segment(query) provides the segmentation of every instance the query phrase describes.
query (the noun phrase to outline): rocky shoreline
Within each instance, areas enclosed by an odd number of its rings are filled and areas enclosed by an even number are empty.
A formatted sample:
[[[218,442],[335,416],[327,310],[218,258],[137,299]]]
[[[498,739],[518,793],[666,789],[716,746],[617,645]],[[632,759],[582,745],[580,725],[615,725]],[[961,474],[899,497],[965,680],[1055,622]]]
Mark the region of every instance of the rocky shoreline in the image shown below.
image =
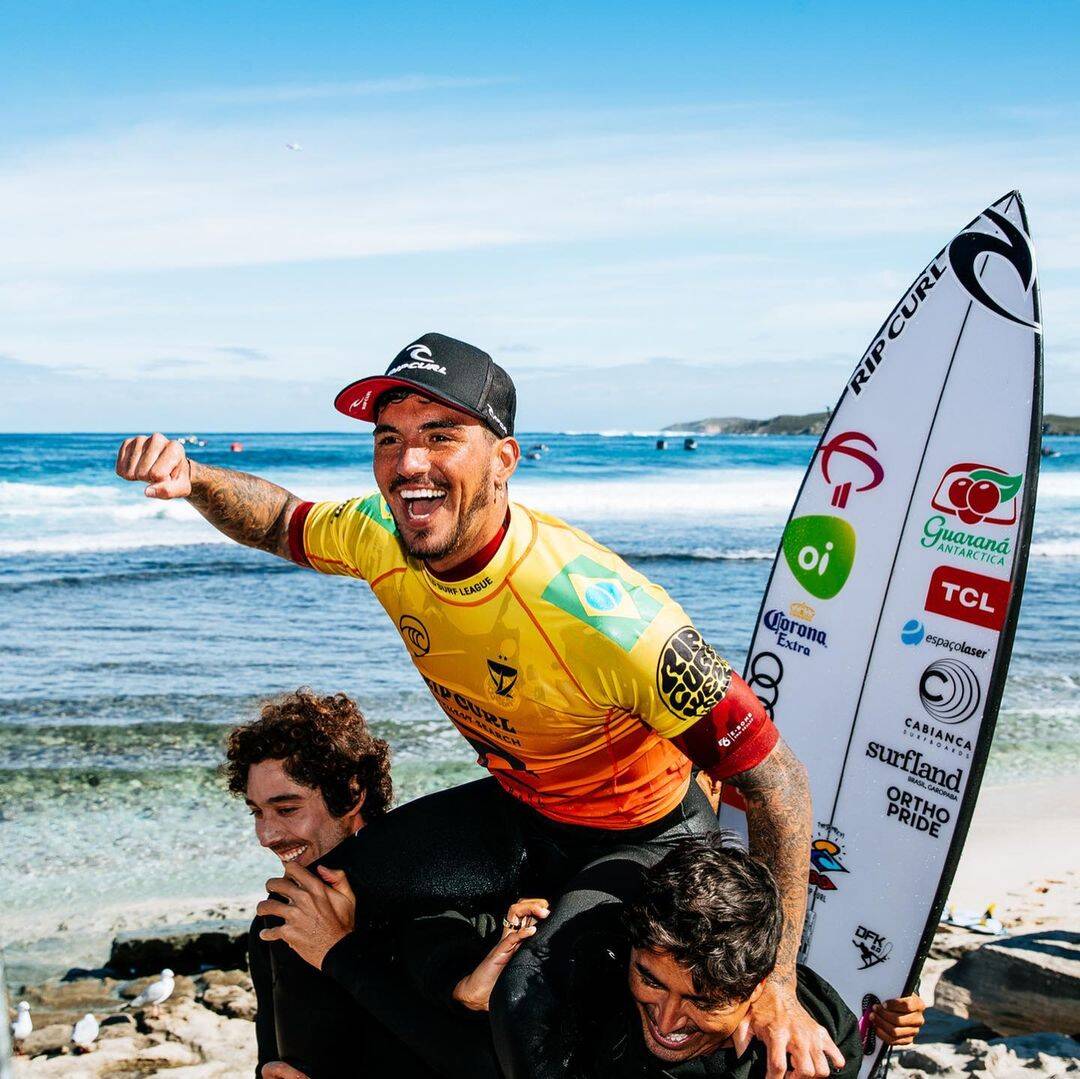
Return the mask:
[[[255,996],[246,968],[247,921],[226,920],[197,922],[145,932],[124,932],[114,940],[106,966],[97,970],[72,969],[65,975],[18,988],[11,999],[29,1002],[35,1029],[21,1044],[22,1055],[16,1057],[14,1076],[108,1077],[122,1079],[166,1074],[177,1079],[205,1079],[255,1075],[256,1055],[254,1032]],[[176,971],[173,993],[161,1005],[124,1010],[166,967]],[[71,1043],[72,1025],[86,1013],[94,1014],[101,1026],[91,1052],[76,1053]]]
[[[223,917],[220,905],[190,923],[117,933],[103,969],[73,969],[65,975],[16,988],[9,999],[29,1001],[35,1026],[15,1064],[15,1077],[54,1076],[121,1079],[162,1075],[177,1079],[250,1078],[255,1074],[254,995],[246,969],[247,919]],[[889,1074],[904,1079],[991,1077],[998,1079],[1039,1079],[1080,1073],[1080,934],[1070,927],[1080,924],[1080,874],[1068,873],[1034,882],[1012,894],[1003,936],[991,937],[963,929],[940,926],[924,969],[921,992],[933,1005],[916,1046],[894,1052]],[[166,966],[176,972],[174,991],[161,1006],[123,1010]],[[89,1011],[102,1026],[91,1052],[76,1054],[71,1044],[72,1025]]]

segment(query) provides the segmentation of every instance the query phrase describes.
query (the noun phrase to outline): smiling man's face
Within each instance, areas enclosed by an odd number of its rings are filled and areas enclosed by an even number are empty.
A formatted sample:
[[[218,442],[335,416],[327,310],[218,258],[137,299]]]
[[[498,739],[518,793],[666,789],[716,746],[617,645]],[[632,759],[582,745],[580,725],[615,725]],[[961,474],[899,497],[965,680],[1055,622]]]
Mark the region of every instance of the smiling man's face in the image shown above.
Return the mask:
[[[761,985],[744,1001],[716,1003],[701,995],[695,987],[689,973],[669,953],[635,948],[631,953],[629,987],[640,1017],[645,1045],[654,1056],[669,1063],[681,1062],[716,1050],[728,1044],[733,1033],[761,991]]]
[[[306,867],[321,857],[362,826],[361,803],[345,816],[336,817],[331,814],[320,790],[301,784],[287,775],[282,759],[268,759],[249,765],[245,800],[254,818],[256,834],[260,844],[274,852],[284,864],[292,862]]]
[[[513,438],[497,439],[476,417],[415,394],[380,408],[374,433],[374,477],[389,507],[407,550],[437,570],[451,567],[474,554],[497,532],[505,510],[504,488],[517,463],[520,451]]]

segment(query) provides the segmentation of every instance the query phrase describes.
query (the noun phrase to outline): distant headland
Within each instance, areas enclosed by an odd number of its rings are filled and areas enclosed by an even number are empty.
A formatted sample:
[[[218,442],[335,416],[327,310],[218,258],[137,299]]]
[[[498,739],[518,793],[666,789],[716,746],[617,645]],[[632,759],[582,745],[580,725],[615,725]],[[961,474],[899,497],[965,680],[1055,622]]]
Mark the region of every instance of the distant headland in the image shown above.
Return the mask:
[[[829,411],[799,415],[786,414],[763,420],[737,417],[711,417],[700,420],[676,423],[666,426],[665,431],[705,435],[722,434],[755,435],[821,435],[829,418]],[[1080,417],[1054,414],[1045,414],[1043,428],[1043,435],[1080,435]]]

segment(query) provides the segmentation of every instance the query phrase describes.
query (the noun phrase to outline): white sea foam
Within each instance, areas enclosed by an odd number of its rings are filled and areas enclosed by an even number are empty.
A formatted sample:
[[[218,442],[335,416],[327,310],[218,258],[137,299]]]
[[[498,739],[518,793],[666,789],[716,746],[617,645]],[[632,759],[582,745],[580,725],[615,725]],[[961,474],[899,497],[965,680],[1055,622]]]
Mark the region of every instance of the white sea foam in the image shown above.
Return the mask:
[[[1073,558],[1080,557],[1080,538],[1066,538],[1036,542],[1031,545],[1030,554],[1034,557],[1061,558]]]
[[[606,478],[599,470],[594,478],[547,477],[528,473],[513,482],[514,499],[587,528],[598,522],[639,522],[657,530],[657,543],[654,555],[668,550],[662,539],[664,526],[781,523],[792,503],[803,474],[801,468],[709,469]],[[67,485],[0,482],[0,555],[116,550],[231,542],[207,524],[188,502],[146,499],[138,485]],[[1058,517],[1080,507],[1080,471],[1044,474],[1039,486],[1039,506]],[[309,475],[297,492],[312,499],[343,500],[371,489],[371,482],[344,483],[340,474]],[[1032,544],[1033,557],[1070,558],[1080,556],[1080,536],[1062,535],[1055,519],[1050,538]],[[772,557],[774,552],[753,550],[743,553],[717,546],[715,558]],[[628,539],[627,547],[640,546]]]

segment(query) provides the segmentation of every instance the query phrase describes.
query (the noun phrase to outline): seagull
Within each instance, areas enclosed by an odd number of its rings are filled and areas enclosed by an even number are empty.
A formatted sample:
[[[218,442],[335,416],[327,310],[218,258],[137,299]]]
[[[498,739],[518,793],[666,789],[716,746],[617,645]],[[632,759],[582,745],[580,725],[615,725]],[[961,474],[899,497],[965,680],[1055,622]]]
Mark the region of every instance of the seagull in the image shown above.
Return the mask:
[[[33,1023],[30,1013],[30,1006],[28,1002],[22,1000],[17,1007],[17,1015],[11,1026],[12,1038],[14,1042],[19,1043],[28,1037],[33,1032]]]
[[[148,1005],[156,1007],[162,1003],[172,994],[174,987],[174,975],[172,970],[165,968],[161,973],[160,978],[150,984],[135,998],[122,1007],[126,1008],[136,1008]]]
[[[301,151],[302,147],[299,143],[293,142],[289,142],[285,144],[287,149],[291,151]]]
[[[89,1052],[99,1033],[99,1025],[93,1014],[87,1012],[82,1019],[75,1023],[71,1036],[71,1040],[77,1052]]]

